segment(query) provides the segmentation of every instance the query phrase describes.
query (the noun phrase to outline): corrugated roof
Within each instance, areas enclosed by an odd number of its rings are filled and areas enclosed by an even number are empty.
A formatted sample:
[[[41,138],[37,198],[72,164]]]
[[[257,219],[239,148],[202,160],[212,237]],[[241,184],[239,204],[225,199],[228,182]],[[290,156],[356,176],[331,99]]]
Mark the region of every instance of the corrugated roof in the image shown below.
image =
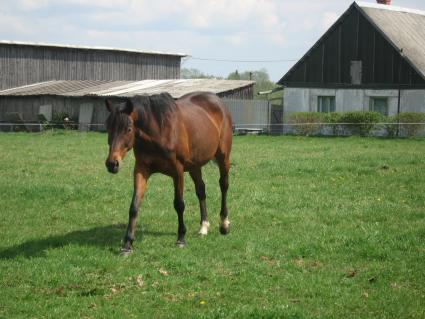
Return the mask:
[[[31,46],[36,47],[46,47],[63,48],[74,49],[91,50],[114,51],[121,52],[136,53],[158,55],[169,55],[173,56],[186,57],[190,55],[183,53],[176,53],[159,51],[141,50],[130,49],[122,48],[102,47],[98,46],[84,46],[64,44],[41,43],[33,42],[24,42],[16,41],[0,40],[0,44],[13,45]]]
[[[0,96],[31,96],[46,95],[76,97],[92,96],[107,97],[129,97],[137,95],[149,95],[167,92],[173,96],[173,98],[178,98],[188,93],[198,91],[206,91],[218,94],[246,87],[251,86],[256,82],[252,81],[228,80],[205,79],[182,79],[178,80],[154,80],[132,81],[115,81],[111,82],[103,81],[52,81],[39,83],[0,91]]]
[[[371,23],[375,25],[393,46],[400,51],[402,48],[404,56],[410,63],[413,68],[425,78],[425,11],[396,7],[394,6],[355,2]]]

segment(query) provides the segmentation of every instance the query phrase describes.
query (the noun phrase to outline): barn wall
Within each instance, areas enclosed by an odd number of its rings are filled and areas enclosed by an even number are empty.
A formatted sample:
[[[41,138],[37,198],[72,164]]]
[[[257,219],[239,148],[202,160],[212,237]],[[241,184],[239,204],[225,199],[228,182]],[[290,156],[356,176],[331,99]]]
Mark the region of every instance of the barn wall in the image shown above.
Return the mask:
[[[284,113],[299,112],[317,112],[318,108],[317,105],[319,96],[335,96],[336,112],[363,111],[368,111],[369,107],[370,99],[374,97],[388,97],[389,115],[397,114],[398,100],[398,90],[381,90],[359,89],[337,89],[285,88],[284,93]],[[425,112],[425,90],[401,90],[401,112]]]
[[[235,99],[223,99],[226,106],[231,113],[233,126],[237,128],[245,128],[260,129],[264,129],[268,127],[270,123],[270,119],[271,105],[268,101],[264,100],[249,100],[243,99],[239,100]]]
[[[244,99],[242,100],[249,99],[253,99],[253,86],[248,86],[248,87],[237,89],[234,90],[221,93],[218,94],[219,97],[229,99]]]
[[[93,98],[74,98],[55,96],[35,96],[31,97],[0,97],[0,121],[6,121],[6,113],[15,112],[20,114],[24,122],[36,122],[39,111],[41,105],[52,105],[52,114],[62,113],[66,113],[74,120],[78,121],[80,106],[84,104],[93,104],[95,108],[92,123],[101,118],[104,120],[102,111],[100,112],[101,108],[105,108],[103,99]],[[100,115],[95,114],[97,110]]]
[[[90,49],[63,48],[53,47],[41,47],[25,45],[0,44],[0,89],[5,89],[40,82],[52,80],[101,80],[116,81],[123,80],[136,81],[148,79],[180,79],[180,64],[181,60],[179,56],[125,52]]]

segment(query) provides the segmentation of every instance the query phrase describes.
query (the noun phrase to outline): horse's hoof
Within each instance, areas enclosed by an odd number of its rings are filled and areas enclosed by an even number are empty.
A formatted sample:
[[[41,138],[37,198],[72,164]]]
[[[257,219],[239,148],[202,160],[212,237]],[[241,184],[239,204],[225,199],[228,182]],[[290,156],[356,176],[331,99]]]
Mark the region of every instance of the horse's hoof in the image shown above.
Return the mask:
[[[222,235],[226,235],[229,234],[230,230],[230,229],[229,227],[225,227],[221,226],[220,225],[219,230]]]
[[[183,240],[177,240],[176,245],[178,248],[184,248],[186,246],[186,242]]]
[[[127,257],[131,254],[133,250],[131,249],[122,248],[119,255],[122,257]]]
[[[205,221],[201,223],[201,229],[199,231],[199,235],[204,236],[206,236],[208,233],[208,229],[210,225],[209,222]]]

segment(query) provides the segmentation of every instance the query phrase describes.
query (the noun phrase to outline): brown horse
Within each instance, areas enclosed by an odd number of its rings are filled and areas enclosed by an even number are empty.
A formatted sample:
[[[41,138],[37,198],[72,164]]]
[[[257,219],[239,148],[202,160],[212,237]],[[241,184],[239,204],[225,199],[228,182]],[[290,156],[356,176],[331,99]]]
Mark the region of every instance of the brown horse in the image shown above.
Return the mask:
[[[134,191],[129,211],[129,220],[127,230],[123,240],[122,253],[127,256],[132,250],[132,246],[135,236],[135,225],[140,204],[144,194],[148,179],[153,173],[160,173],[170,176],[174,183],[174,207],[178,216],[178,235],[176,245],[180,247],[184,247],[186,229],[183,217],[185,206],[183,199],[184,172],[188,171],[195,185],[196,193],[199,201],[201,220],[200,235],[207,235],[209,225],[206,206],[205,185],[202,178],[201,167],[212,159],[217,162],[220,172],[220,187],[222,195],[220,216],[221,220],[219,229],[222,234],[227,234],[229,230],[229,224],[226,198],[229,182],[230,155],[232,140],[232,123],[230,114],[222,102],[215,94],[201,92],[188,94],[176,100],[166,93],[150,96],[138,96],[127,100],[123,103],[114,105],[106,99],[106,106],[110,113],[106,121],[106,126],[108,134],[109,154],[105,163],[109,173],[118,173],[121,161],[129,150],[133,148],[135,157],[134,178]]]

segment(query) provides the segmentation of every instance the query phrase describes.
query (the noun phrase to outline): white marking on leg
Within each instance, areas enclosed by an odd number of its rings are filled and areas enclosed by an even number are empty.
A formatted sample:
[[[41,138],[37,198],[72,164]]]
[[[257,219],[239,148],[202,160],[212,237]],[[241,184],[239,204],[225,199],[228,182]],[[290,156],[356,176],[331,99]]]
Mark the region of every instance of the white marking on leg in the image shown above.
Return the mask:
[[[229,222],[228,218],[225,218],[225,219],[221,221],[221,227],[225,229],[228,229],[230,224],[230,220]]]
[[[203,221],[201,225],[201,230],[200,228],[199,234],[203,235],[207,235],[208,233],[208,229],[210,225],[208,221]]]

